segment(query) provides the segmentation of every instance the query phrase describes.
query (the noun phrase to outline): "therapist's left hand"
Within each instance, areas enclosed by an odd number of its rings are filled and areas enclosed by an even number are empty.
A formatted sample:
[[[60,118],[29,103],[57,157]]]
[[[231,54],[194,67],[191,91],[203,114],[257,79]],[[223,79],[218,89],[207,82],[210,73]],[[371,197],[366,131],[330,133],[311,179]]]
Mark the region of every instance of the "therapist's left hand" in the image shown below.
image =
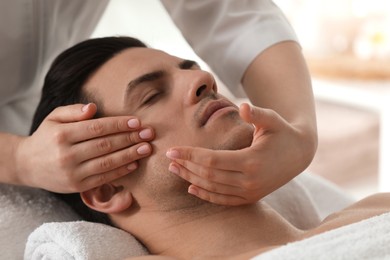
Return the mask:
[[[229,150],[213,150],[196,147],[173,147],[166,154],[172,161],[169,166],[170,171],[191,183],[188,189],[189,193],[202,199],[216,204],[227,205],[240,205],[253,203],[264,197],[283,185],[300,173],[308,166],[312,157],[305,150],[302,134],[273,110],[251,107],[247,104],[242,104],[240,108],[240,116],[247,122],[253,124],[255,128],[251,146],[247,148],[233,151]]]

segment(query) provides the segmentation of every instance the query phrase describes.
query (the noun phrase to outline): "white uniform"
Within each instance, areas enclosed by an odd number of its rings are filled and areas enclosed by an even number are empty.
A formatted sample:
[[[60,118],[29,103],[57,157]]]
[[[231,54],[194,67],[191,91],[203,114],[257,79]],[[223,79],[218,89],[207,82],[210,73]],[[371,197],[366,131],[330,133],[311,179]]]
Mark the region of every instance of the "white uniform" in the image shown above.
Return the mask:
[[[66,48],[90,37],[107,5],[108,0],[0,0],[0,132],[11,132],[21,134],[28,134],[35,107],[39,101],[43,78],[55,56]],[[201,58],[207,62],[225,84],[237,95],[240,91],[239,83],[247,66],[261,51],[278,42],[286,40],[297,40],[289,24],[276,6],[268,0],[218,0],[202,1],[162,0],[164,5],[187,40]],[[75,218],[71,216],[65,216],[60,209],[53,206],[43,206],[44,210],[38,205],[56,205],[46,202],[54,199],[37,190],[0,184],[0,259],[21,259],[27,237],[34,229],[44,222],[51,221],[65,221]],[[146,19],[151,19],[145,14]]]
[[[92,33],[106,6],[109,1],[49,0],[1,0],[0,5],[0,117],[0,131],[22,134],[27,134],[30,127],[33,114],[40,97],[40,93],[43,83],[43,78],[52,61],[58,53],[79,41],[88,37]]]
[[[89,38],[109,1],[107,0],[1,0],[0,6],[0,132],[11,132],[24,135],[28,132],[35,107],[39,99],[44,76],[49,66],[56,55],[68,47],[82,40]],[[249,63],[262,51],[275,43],[286,40],[296,40],[295,35],[289,24],[279,9],[269,0],[222,1],[216,0],[205,1],[163,0],[162,2],[187,40],[201,58],[208,63],[213,70],[231,91],[241,97],[243,93],[239,83],[242,76]],[[145,14],[146,19],[151,19]]]

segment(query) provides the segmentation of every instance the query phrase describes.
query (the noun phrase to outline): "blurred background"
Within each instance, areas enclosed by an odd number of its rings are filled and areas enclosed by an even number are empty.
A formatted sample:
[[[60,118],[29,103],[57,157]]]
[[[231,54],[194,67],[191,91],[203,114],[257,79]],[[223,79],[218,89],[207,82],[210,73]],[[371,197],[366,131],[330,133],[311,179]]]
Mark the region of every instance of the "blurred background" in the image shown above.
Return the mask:
[[[390,12],[390,0],[276,0],[274,2],[283,10],[296,32],[299,39],[312,76],[316,103],[319,137],[319,145],[317,153],[308,171],[326,178],[358,199],[375,192],[390,190]],[[129,1],[125,0],[112,0],[92,37],[97,37],[109,35],[128,35],[138,37],[152,47],[158,48],[178,56],[197,60],[204,67],[208,67],[194,53],[174,25],[158,0]],[[222,93],[230,98],[234,97],[222,86]],[[244,101],[236,99],[236,104]]]

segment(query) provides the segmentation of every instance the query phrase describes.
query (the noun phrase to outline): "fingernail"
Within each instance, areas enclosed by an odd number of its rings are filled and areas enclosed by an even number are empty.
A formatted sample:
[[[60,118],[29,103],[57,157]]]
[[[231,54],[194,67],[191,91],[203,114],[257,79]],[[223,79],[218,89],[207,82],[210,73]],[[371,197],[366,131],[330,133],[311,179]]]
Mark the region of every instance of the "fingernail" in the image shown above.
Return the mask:
[[[174,150],[170,150],[166,152],[166,156],[171,159],[179,159],[180,157],[180,153],[178,151]]]
[[[127,168],[130,172],[131,171],[135,170],[137,167],[137,163],[133,163],[135,162],[132,163],[127,166]]]
[[[137,152],[139,155],[143,155],[149,153],[150,151],[150,147],[147,145],[145,144],[143,145],[138,148],[137,147]]]
[[[251,105],[248,104],[249,108],[249,111],[252,116],[254,115],[254,111]]]
[[[189,193],[196,196],[198,195],[198,191],[192,186],[189,186],[188,190],[188,194]]]
[[[143,129],[143,130],[139,132],[139,135],[141,139],[148,139],[152,137],[152,133],[151,129]]]
[[[90,104],[88,104],[84,105],[81,109],[83,113],[84,112],[87,111]]]
[[[129,124],[127,125],[131,128],[136,128],[140,126],[139,120],[137,119],[130,119],[127,124]]]
[[[170,164],[172,165],[169,165],[169,168],[168,168],[170,172],[174,173],[175,174],[179,174],[180,170],[179,172],[179,168],[174,165]]]

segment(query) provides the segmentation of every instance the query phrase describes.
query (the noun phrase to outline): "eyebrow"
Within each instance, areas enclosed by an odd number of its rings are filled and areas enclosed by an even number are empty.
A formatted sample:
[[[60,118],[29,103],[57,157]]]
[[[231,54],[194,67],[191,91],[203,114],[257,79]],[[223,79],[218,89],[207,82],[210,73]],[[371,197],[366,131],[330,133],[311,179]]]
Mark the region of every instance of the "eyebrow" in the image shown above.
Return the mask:
[[[197,62],[194,62],[196,61],[186,59],[186,60],[181,61],[179,64],[179,68],[182,69],[189,69],[193,67],[195,67],[195,66],[200,68],[200,67]]]
[[[139,86],[143,83],[148,82],[152,82],[157,80],[160,79],[165,76],[166,72],[162,70],[156,70],[158,71],[153,71],[142,75],[130,81],[127,86],[124,99],[126,103],[126,101],[131,93],[132,92]],[[189,60],[185,59],[187,60],[182,60],[177,66],[181,69],[189,69],[195,66],[199,67],[198,63],[192,60]]]

